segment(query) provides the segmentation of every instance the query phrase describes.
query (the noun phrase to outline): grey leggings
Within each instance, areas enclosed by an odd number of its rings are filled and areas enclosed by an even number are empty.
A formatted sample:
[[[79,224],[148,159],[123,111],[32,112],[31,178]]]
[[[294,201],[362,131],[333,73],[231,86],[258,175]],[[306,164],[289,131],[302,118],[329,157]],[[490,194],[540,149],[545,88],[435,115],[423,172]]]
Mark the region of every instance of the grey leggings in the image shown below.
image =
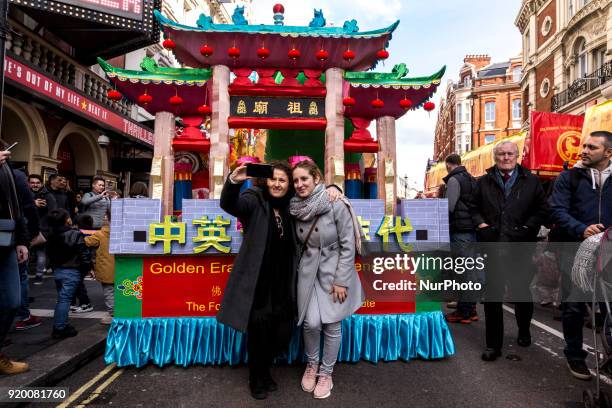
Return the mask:
[[[323,324],[321,320],[321,316],[315,290],[314,289],[304,318],[303,331],[305,351],[309,363],[315,365],[319,364],[320,358],[320,354],[321,332],[323,332],[324,340],[323,354],[319,373],[324,374],[331,375],[338,356],[341,340],[341,322]]]

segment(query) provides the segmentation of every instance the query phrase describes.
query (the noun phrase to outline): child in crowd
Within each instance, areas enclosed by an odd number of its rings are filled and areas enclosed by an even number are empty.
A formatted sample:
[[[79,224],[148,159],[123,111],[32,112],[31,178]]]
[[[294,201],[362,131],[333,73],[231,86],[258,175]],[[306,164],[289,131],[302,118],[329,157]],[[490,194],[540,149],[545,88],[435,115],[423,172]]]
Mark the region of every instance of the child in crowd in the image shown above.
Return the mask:
[[[74,313],[87,313],[93,311],[93,306],[88,295],[84,282],[85,277],[89,274],[90,271],[86,271],[82,276],[74,297],[71,302],[70,311]],[[93,228],[93,218],[89,215],[85,214],[77,215],[77,226],[85,238],[95,232]],[[90,250],[92,264],[95,263],[95,251]]]
[[[105,304],[107,311],[107,315],[101,319],[101,324],[111,324],[114,311],[114,280],[115,262],[114,255],[110,254],[109,250],[110,232],[110,220],[111,216],[110,211],[107,211],[104,218],[104,224],[100,230],[85,238],[85,242],[87,246],[97,248],[95,255],[96,259],[94,271],[96,280],[101,283],[104,295]]]
[[[53,270],[58,296],[54,314],[54,323],[52,335],[53,339],[59,339],[76,336],[78,331],[68,323],[70,303],[81,281],[82,273],[90,271],[92,266],[90,251],[86,246],[81,232],[72,227],[72,221],[68,212],[64,209],[49,210],[48,217],[49,235],[47,243],[47,250],[49,262]]]

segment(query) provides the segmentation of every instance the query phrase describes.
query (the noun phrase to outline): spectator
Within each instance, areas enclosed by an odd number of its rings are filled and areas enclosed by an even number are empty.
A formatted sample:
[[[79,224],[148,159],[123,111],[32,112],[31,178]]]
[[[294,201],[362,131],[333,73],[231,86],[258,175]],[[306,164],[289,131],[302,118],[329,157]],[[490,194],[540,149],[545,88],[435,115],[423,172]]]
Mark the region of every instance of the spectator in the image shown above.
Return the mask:
[[[84,194],[83,191],[79,191],[75,196],[76,206],[76,210],[77,214],[82,214],[83,212],[82,198]]]
[[[456,256],[465,257],[470,256],[470,251],[474,249],[473,244],[476,240],[475,228],[471,216],[470,209],[473,204],[471,197],[475,189],[475,180],[461,163],[461,157],[457,154],[450,154],[445,161],[448,174],[444,179],[446,187],[446,196],[448,200],[450,233],[450,239],[453,244],[453,251]],[[475,301],[460,301],[466,299],[466,294],[460,294],[460,300],[457,304],[457,310],[446,316],[447,321],[454,323],[458,322],[468,324],[478,320]],[[462,277],[468,280],[475,277],[463,275]]]
[[[67,209],[72,219],[75,220],[77,209],[77,205],[76,194],[72,190],[68,178],[64,176],[61,176],[60,183],[60,188],[63,190],[67,197],[67,204],[68,208]]]
[[[84,281],[85,277],[91,271],[87,271],[82,275],[78,286],[74,296],[71,302],[70,311],[74,313],[87,313],[94,310],[89,297]],[[77,219],[77,228],[80,230],[84,237],[88,237],[96,231],[93,228],[93,220],[91,216],[86,214],[81,214]],[[92,263],[95,262],[95,251],[89,250],[92,258]]]
[[[55,199],[56,205],[58,209],[62,208],[69,212],[69,214],[72,214],[71,210],[68,196],[64,190],[62,186],[64,185],[64,178],[58,174],[51,174],[48,179],[48,191],[52,194]]]
[[[496,145],[493,151],[495,163],[477,183],[472,214],[479,240],[483,242],[535,242],[541,225],[545,222],[547,214],[547,205],[544,191],[539,179],[517,163],[519,151],[516,143],[503,141]],[[489,257],[486,269],[485,298],[484,308],[485,312],[486,348],[481,358],[486,361],[493,361],[500,357],[504,334],[502,301],[507,277],[513,277],[508,281],[512,294],[519,300],[515,305],[515,315],[518,327],[517,344],[525,348],[531,344],[530,324],[533,313],[533,301],[524,301],[531,298],[529,285],[533,276],[533,267],[530,254],[521,253],[522,257],[511,257],[509,248],[515,247],[504,244],[505,254],[499,252]]]
[[[105,213],[110,210],[110,193],[105,188],[105,180],[99,176],[93,177],[92,187],[92,191],[85,194],[83,197],[81,202],[83,206],[83,213],[90,215],[93,219],[93,229],[99,229],[102,227],[104,220]]]
[[[85,237],[85,242],[88,247],[97,248],[95,254],[96,258],[94,270],[96,279],[101,283],[103,291],[107,315],[102,318],[100,323],[105,324],[111,324],[114,313],[114,290],[115,268],[115,262],[114,255],[110,254],[109,250],[110,236],[110,224],[111,214],[109,210],[106,215],[104,224],[101,230],[94,232],[92,235]]]
[[[564,241],[581,241],[612,226],[612,133],[608,131],[592,132],[583,145],[580,161],[570,170],[563,171],[556,180],[550,200],[552,218]],[[564,351],[570,372],[575,377],[584,381],[592,378],[585,361],[587,354],[583,349],[583,319],[587,312],[587,304],[572,299],[571,276],[576,250],[575,245],[559,244],[563,247],[558,252],[559,262],[562,278],[562,325],[566,345]]]
[[[0,298],[0,347],[3,345],[20,303],[20,287],[18,262],[23,262],[27,260],[28,254],[27,246],[29,239],[26,221],[21,212],[21,207],[15,185],[14,175],[6,161],[10,158],[10,151],[0,150],[0,290],[2,294]],[[22,373],[28,370],[28,363],[12,361],[0,351],[0,373],[5,375]],[[0,145],[3,149],[5,144],[0,140]]]
[[[148,188],[146,184],[143,182],[139,181],[134,183],[131,187],[129,194],[130,199],[131,198],[148,198]]]
[[[85,244],[82,233],[72,227],[72,221],[66,209],[57,209],[49,212],[48,219],[49,230],[48,251],[49,261],[52,266],[58,294],[54,315],[52,338],[59,339],[76,336],[78,332],[68,323],[69,307],[81,279],[82,274],[91,271],[91,254]]]
[[[49,211],[57,208],[57,204],[54,195],[45,187],[41,176],[36,174],[31,174],[28,178],[28,183],[31,191],[34,197],[34,205],[36,206],[40,222],[40,232],[43,238],[38,240],[40,243],[31,249],[36,258],[36,275],[34,281],[35,286],[43,284],[43,276],[46,271],[47,264],[46,251],[46,246],[44,242],[48,233],[47,215]]]

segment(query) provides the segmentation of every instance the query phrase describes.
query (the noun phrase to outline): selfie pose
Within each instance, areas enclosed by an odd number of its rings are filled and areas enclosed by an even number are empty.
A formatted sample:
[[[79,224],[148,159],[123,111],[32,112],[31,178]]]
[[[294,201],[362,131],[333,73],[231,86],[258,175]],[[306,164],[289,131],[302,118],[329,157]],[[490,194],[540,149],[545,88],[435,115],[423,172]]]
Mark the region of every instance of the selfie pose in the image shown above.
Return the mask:
[[[322,180],[321,172],[315,164],[304,161],[297,164],[293,171],[293,183],[297,196],[291,200],[290,212],[296,219],[296,229],[298,238],[302,246],[300,250],[302,254],[298,269],[298,282],[297,295],[299,324],[303,323],[304,347],[308,362],[301,383],[303,390],[307,392],[314,392],[314,397],[320,399],[329,397],[333,386],[332,374],[341,343],[341,321],[360,308],[364,298],[361,284],[355,269],[355,257],[356,239],[359,244],[359,230],[356,226],[357,221],[346,200],[330,202]],[[322,359],[320,359],[321,333],[324,337]]]

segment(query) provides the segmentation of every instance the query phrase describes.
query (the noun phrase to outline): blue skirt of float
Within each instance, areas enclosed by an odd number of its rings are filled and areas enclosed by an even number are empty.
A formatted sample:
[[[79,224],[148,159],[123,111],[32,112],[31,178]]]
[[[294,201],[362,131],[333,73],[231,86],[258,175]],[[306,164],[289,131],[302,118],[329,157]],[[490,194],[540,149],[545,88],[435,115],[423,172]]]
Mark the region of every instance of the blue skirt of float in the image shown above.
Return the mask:
[[[174,211],[182,211],[182,203],[183,199],[192,199],[192,180],[176,180],[174,183],[174,194],[173,205]]]
[[[376,183],[367,182],[365,183],[364,184],[364,199],[377,199],[377,187],[378,187]]]
[[[345,196],[350,199],[362,199],[362,181],[357,179],[353,180],[345,180]]]

